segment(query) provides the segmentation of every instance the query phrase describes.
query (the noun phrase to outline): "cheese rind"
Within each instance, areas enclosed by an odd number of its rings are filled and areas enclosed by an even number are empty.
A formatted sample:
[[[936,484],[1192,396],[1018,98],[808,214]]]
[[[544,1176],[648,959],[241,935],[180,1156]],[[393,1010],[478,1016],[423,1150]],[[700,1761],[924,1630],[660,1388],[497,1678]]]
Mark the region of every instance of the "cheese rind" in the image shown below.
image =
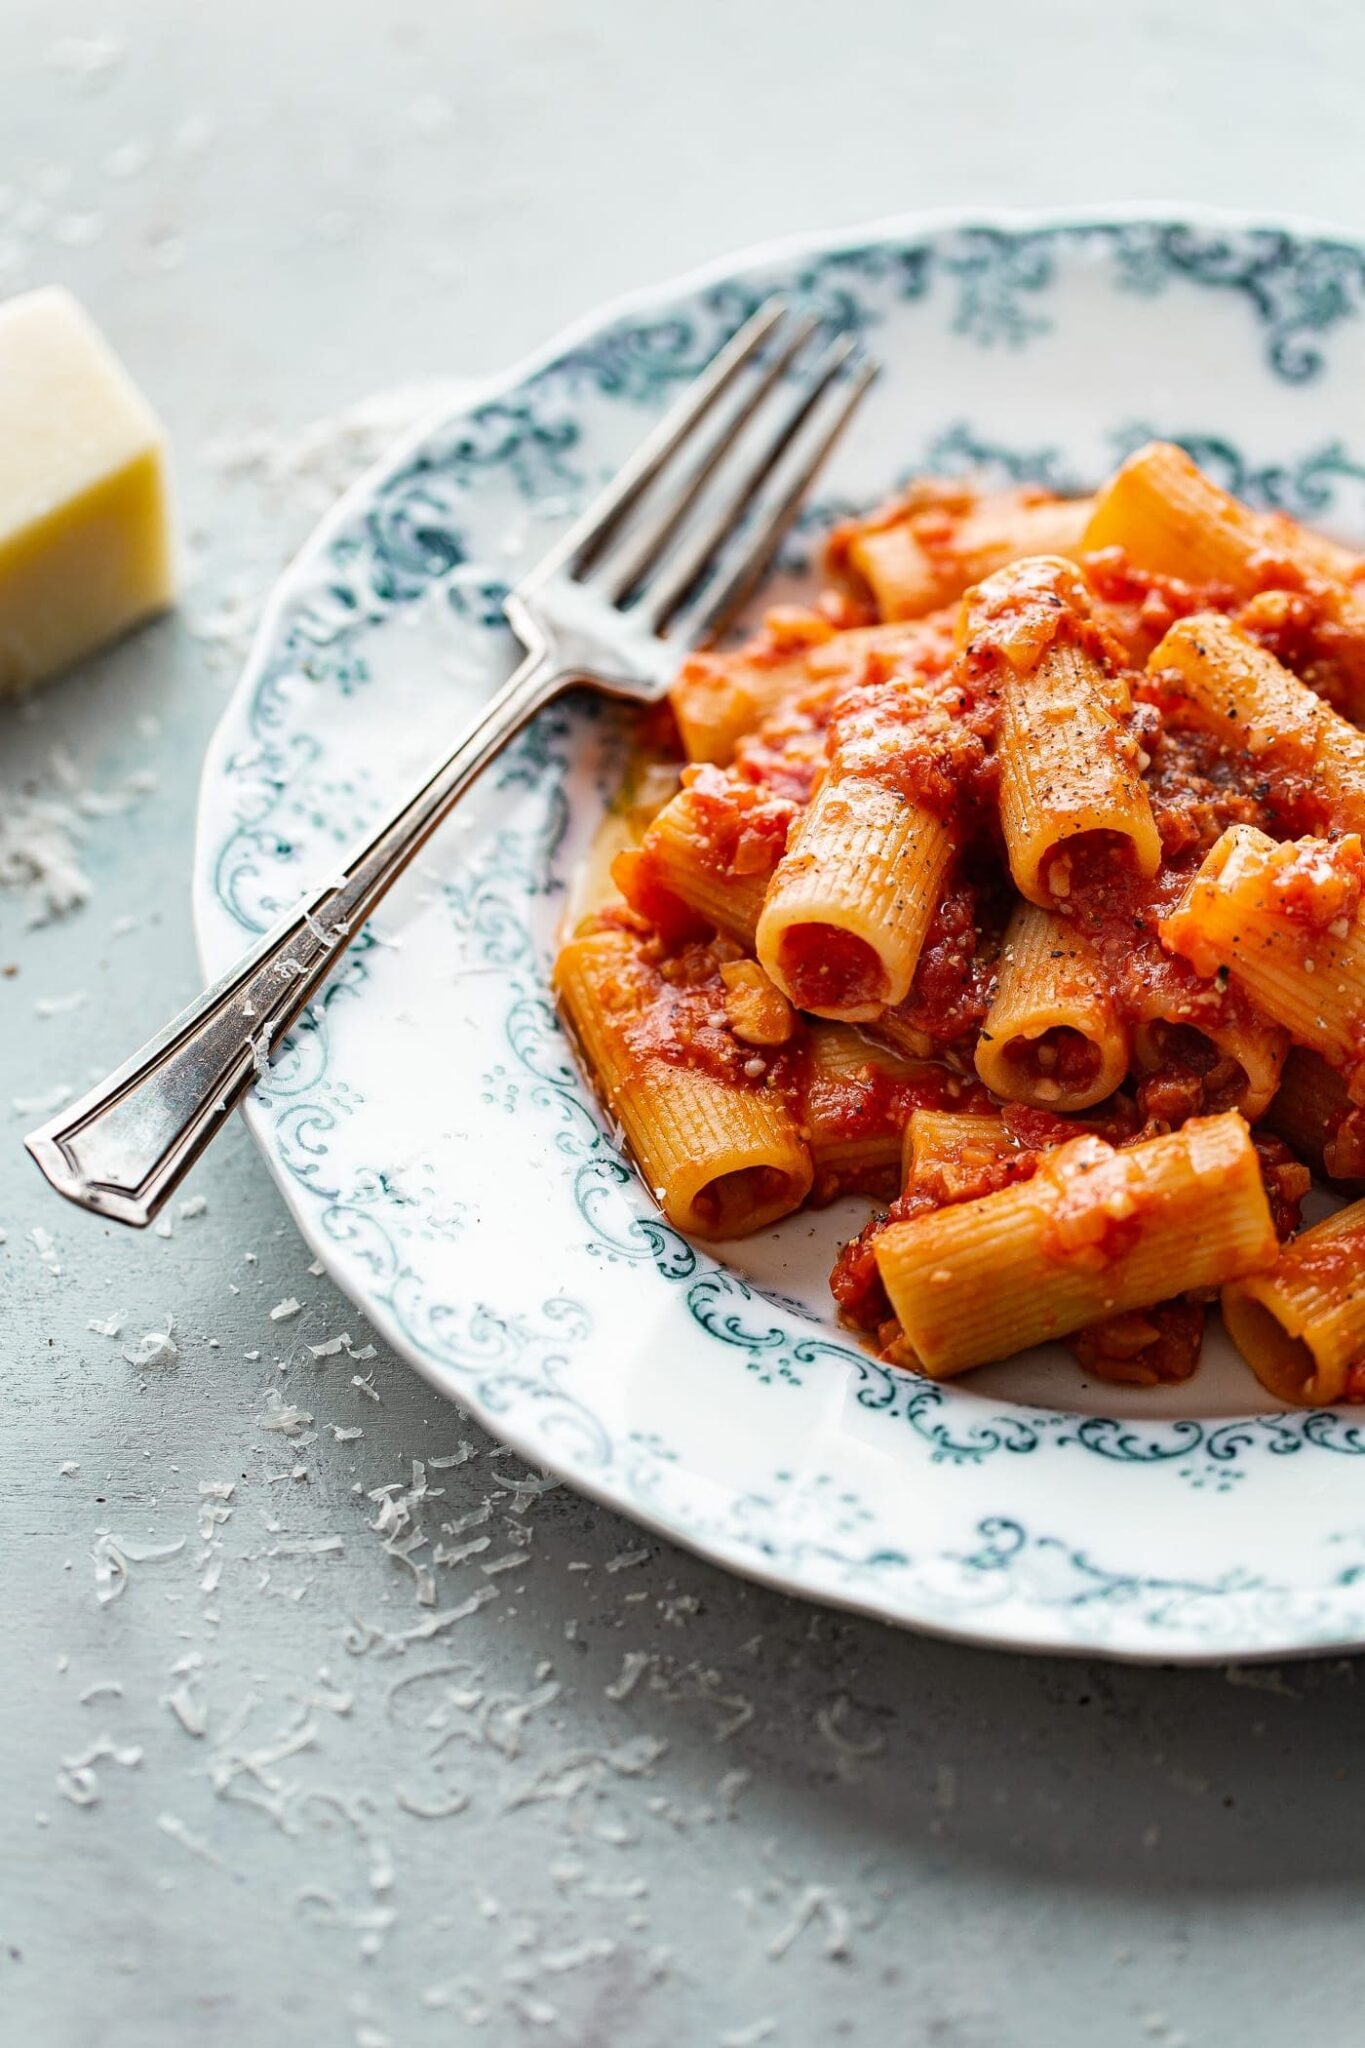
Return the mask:
[[[0,692],[26,687],[70,665],[169,604],[175,593],[166,440],[159,421],[75,298],[60,288],[45,288],[0,305]]]

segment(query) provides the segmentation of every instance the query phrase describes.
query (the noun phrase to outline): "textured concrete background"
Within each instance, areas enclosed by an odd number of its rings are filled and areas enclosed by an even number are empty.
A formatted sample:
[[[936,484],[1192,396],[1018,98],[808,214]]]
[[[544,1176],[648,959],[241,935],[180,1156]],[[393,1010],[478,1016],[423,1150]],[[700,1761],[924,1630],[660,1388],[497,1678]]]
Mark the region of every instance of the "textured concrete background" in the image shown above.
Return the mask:
[[[378,387],[496,368],[599,299],[762,235],[926,204],[1192,198],[1361,218],[1363,16],[1351,5],[932,6],[875,0],[842,15],[789,0],[441,3],[4,0],[0,25],[0,290],[60,278],[83,294],[171,425],[195,572],[182,614],[0,721],[0,804],[94,788],[116,802],[79,822],[92,901],[36,931],[21,893],[0,891],[0,1392],[3,1396],[0,2034],[54,2048],[182,2048],[186,2042],[410,2048],[461,2041],[701,2048],[868,2041],[978,2048],[1359,2042],[1364,1797],[1356,1665],[1184,1674],[1003,1658],[900,1636],[746,1589],[562,1491],[544,1492],[382,1351],[366,1394],[343,1356],[314,1362],[305,1347],[363,1327],[309,1265],[261,1163],[234,1131],[190,1184],[208,1205],[161,1238],[117,1234],[48,1200],[18,1147],[28,1100],[97,1075],[194,989],[186,884],[198,763],[261,591],[374,432],[299,432]],[[404,1640],[427,1614],[382,1539],[373,1488],[413,1492],[413,1459],[440,1494],[407,1510],[466,1559],[442,1568],[437,1634]],[[139,1367],[123,1356],[172,1316],[177,1357]]]

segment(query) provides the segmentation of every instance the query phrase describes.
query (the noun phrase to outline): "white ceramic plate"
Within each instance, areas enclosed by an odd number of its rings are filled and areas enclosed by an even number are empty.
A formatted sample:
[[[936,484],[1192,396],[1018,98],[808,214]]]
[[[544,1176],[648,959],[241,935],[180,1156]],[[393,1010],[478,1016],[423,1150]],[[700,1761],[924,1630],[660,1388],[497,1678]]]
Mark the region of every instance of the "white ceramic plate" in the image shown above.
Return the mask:
[[[1267,1414],[1250,1377],[1218,1343],[1186,1388],[1128,1394],[1086,1384],[1071,1359],[1046,1352],[941,1388],[864,1357],[834,1322],[824,1280],[835,1244],[866,1216],[864,1203],[795,1219],[721,1259],[668,1229],[607,1138],[547,1002],[546,977],[566,882],[596,826],[628,729],[616,714],[578,703],[547,713],[474,792],[388,903],[247,1107],[248,1121],[310,1244],[374,1325],[429,1379],[532,1461],[722,1564],[800,1593],[982,1643],[1200,1661],[1358,1646],[1365,1638],[1365,1430],[1349,1412]],[[808,533],[836,506],[868,504],[913,470],[971,469],[1083,488],[1150,434],[1178,439],[1232,489],[1365,541],[1365,249],[1326,233],[1219,218],[905,220],[854,235],[770,248],[608,310],[409,445],[339,505],[283,581],[205,766],[194,901],[204,969],[215,975],[330,862],[485,696],[515,658],[498,600],[747,311],[774,288],[801,293],[863,331],[885,369],[821,490]]]

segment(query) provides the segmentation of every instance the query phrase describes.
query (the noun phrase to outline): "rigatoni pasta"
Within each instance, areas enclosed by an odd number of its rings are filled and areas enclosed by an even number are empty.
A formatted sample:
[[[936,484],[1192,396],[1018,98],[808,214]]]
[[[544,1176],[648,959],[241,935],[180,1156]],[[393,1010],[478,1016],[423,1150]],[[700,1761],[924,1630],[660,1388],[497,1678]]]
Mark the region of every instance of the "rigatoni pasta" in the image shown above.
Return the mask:
[[[1288,1143],[1299,1157],[1324,1179],[1350,1184],[1365,1182],[1365,1110],[1353,1103],[1340,1073],[1315,1052],[1292,1046],[1282,1071],[1280,1083],[1266,1116],[1266,1125]]]
[[[1062,1113],[1090,1107],[1113,1094],[1127,1074],[1130,1061],[1130,1041],[1096,949],[1072,921],[1027,902],[1016,909],[1004,934],[996,993],[978,1037],[974,1063],[979,1077],[998,1097]]]
[[[1254,512],[1223,490],[1177,446],[1155,441],[1133,454],[1098,495],[1082,541],[1083,555],[1118,548],[1133,566],[1191,585],[1213,585],[1247,608],[1247,620],[1273,634],[1284,627],[1292,610],[1301,634],[1311,619],[1326,628],[1333,652],[1323,684],[1353,718],[1365,714],[1365,607],[1353,581],[1361,566],[1359,557],[1282,516]]]
[[[1089,844],[1123,843],[1140,875],[1152,875],[1160,862],[1160,841],[1147,796],[1107,702],[1094,662],[1076,647],[1058,646],[1046,651],[1031,674],[1011,676],[1004,686],[1000,738],[1000,807],[1011,872],[1021,893],[1032,902],[1050,906],[1071,894],[1074,854]]]
[[[1152,981],[1133,1005],[1132,1060],[1136,1074],[1145,1077],[1185,1071],[1199,1076],[1199,1108],[1212,1111],[1235,1108],[1252,1123],[1264,1116],[1277,1093],[1290,1043],[1289,1033],[1230,986],[1220,986],[1216,977],[1192,988],[1164,979]]]
[[[1349,584],[1362,568],[1361,556],[1281,515],[1256,512],[1222,489],[1176,444],[1154,440],[1133,453],[1096,496],[1080,547],[1085,554],[1119,545],[1135,564],[1180,577],[1190,584],[1206,582],[1233,586],[1241,593],[1275,586],[1265,574],[1266,560],[1281,559]]]
[[[793,844],[775,869],[756,928],[757,954],[774,981],[798,1006],[818,1016],[867,1022],[906,997],[953,850],[950,827],[941,817],[869,776],[830,777],[812,801]]]
[[[1365,1201],[1359,1201],[1307,1230],[1286,1246],[1272,1269],[1228,1285],[1222,1293],[1223,1313],[1232,1337],[1259,1379],[1278,1400],[1300,1405],[1325,1406],[1365,1391]]]
[[[1079,1136],[1046,1155],[1034,1177],[1015,1187],[893,1224],[879,1237],[875,1257],[890,1300],[917,1362],[932,1378],[944,1378],[1183,1290],[1219,1284],[1271,1265],[1279,1248],[1246,1122],[1230,1112],[1118,1151],[1094,1136]]]
[[[963,631],[970,659],[980,661],[987,650],[1000,656],[998,733],[999,813],[1011,874],[1022,896],[1045,908],[1067,897],[1072,887],[1073,855],[1088,846],[1123,846],[1139,875],[1154,875],[1160,861],[1160,839],[1137,765],[1137,747],[1122,731],[1115,713],[1128,707],[1127,690],[1097,655],[1088,602],[1074,568],[1059,559],[1038,558],[999,572],[965,601]]]
[[[1234,826],[1219,839],[1161,929],[1164,941],[1206,977],[1226,976],[1245,989],[1261,1013],[1345,1073],[1352,1098],[1365,1100],[1365,932],[1359,913],[1365,874],[1365,855],[1356,834],[1335,842],[1309,839],[1278,844],[1253,826]]]
[[[1195,1371],[1208,1302],[1221,1289],[1227,1323],[1276,1399],[1365,1399],[1364,1230],[1297,1231],[1310,1170],[1351,1193],[1365,1186],[1365,758],[1365,577],[1354,553],[1280,515],[1240,505],[1168,443],[1140,450],[1090,501],[928,480],[830,536],[819,598],[773,610],[745,645],[689,657],[672,694],[677,746],[659,738],[609,836],[611,888],[564,941],[554,975],[560,1003],[611,1116],[670,1222],[703,1238],[757,1231],[803,1205],[863,1198],[830,1280],[841,1315],[891,1362],[941,1377],[1061,1337],[1090,1377],[1155,1388]]]
[[[819,1020],[810,1026],[801,1123],[819,1176],[829,1191],[888,1187],[894,1192],[899,1183],[905,1132],[914,1122],[913,1104],[925,1095],[932,1099],[943,1094],[944,1075],[936,1063],[904,1057],[888,1046],[876,1044],[851,1025]]]
[[[923,480],[895,502],[866,519],[851,521],[835,530],[827,555],[830,570],[868,593],[882,619],[912,619],[947,604],[1011,561],[1032,556],[1077,554],[1093,508],[1091,501],[1062,499],[1036,489],[1018,489],[982,497],[958,484]]]
[[[651,893],[655,915],[665,921],[673,903],[751,947],[771,879],[783,849],[792,811],[753,787],[690,769],[684,785],[659,811],[646,830],[638,853],[628,851],[615,868],[619,876],[632,878],[635,894]]]
[[[1320,800],[1331,825],[1355,831],[1365,826],[1365,735],[1221,613],[1200,613],[1175,624],[1148,657],[1147,672],[1156,679],[1160,702],[1168,720],[1193,724],[1214,735],[1225,748],[1243,753],[1258,772],[1299,779],[1301,795]]]
[[[903,1178],[907,1189],[931,1194],[937,1204],[958,1200],[978,1187],[982,1174],[1019,1155],[1022,1149],[998,1115],[919,1107],[912,1114],[905,1132]]]
[[[562,947],[556,965],[556,989],[567,1016],[599,1081],[607,1108],[617,1117],[644,1177],[668,1219],[680,1229],[710,1239],[748,1234],[800,1206],[811,1186],[814,1166],[787,1099],[778,1089],[749,1085],[742,1066],[729,1077],[712,1065],[682,1065],[661,1056],[651,1045],[647,1021],[659,993],[645,944],[633,931],[608,924],[586,930]]]

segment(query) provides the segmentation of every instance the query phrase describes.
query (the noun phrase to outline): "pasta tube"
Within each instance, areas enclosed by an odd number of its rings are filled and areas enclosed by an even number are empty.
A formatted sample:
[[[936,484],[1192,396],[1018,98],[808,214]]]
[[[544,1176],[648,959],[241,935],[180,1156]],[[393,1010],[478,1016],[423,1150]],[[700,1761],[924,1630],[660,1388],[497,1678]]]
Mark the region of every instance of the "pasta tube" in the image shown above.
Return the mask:
[[[770,884],[756,934],[757,955],[772,980],[798,1008],[847,1022],[869,1021],[906,997],[955,846],[948,824],[933,811],[869,776],[832,774],[816,794]]]
[[[755,788],[716,776],[720,789],[705,778],[683,788],[663,806],[645,832],[640,848],[619,859],[613,870],[625,895],[644,915],[660,914],[655,891],[660,891],[751,949],[765,894],[783,848],[794,806],[772,801]]]
[[[1300,1046],[1290,1050],[1278,1089],[1265,1119],[1270,1128],[1322,1177],[1348,1182],[1365,1181],[1365,1112],[1353,1104],[1340,1074],[1318,1055]]]
[[[1131,746],[1109,708],[1114,688],[1098,663],[1078,646],[1055,641],[1030,672],[1009,674],[1003,683],[998,741],[1000,815],[1011,873],[1022,896],[1045,908],[1070,894],[1070,855],[1090,844],[1126,843],[1139,874],[1154,875],[1162,857],[1159,835]]]
[[[1202,613],[1177,622],[1148,658],[1148,671],[1160,684],[1163,711],[1169,721],[1211,732],[1224,746],[1244,750],[1259,767],[1286,771],[1306,781],[1320,795],[1334,824],[1345,829],[1365,828],[1365,735],[1220,613]]]
[[[1281,1401],[1314,1407],[1365,1396],[1365,1378],[1358,1369],[1365,1363],[1365,1201],[1358,1201],[1289,1241],[1272,1270],[1230,1283],[1222,1290],[1222,1310],[1227,1330],[1262,1384]]]
[[[1331,631],[1331,676],[1353,718],[1365,712],[1365,604],[1351,582],[1361,566],[1358,556],[1283,516],[1255,513],[1206,477],[1183,450],[1171,444],[1154,441],[1132,456],[1099,494],[1082,545],[1087,553],[1118,545],[1136,567],[1189,582],[1221,584],[1240,600],[1256,600],[1269,589],[1306,590],[1317,616]]]
[[[1361,565],[1359,556],[1281,515],[1257,513],[1227,492],[1201,471],[1185,450],[1172,443],[1152,441],[1133,453],[1099,492],[1081,544],[1085,554],[1118,545],[1135,565],[1191,583],[1220,583],[1247,597],[1264,588],[1267,556],[1293,562],[1314,573],[1348,583]]]
[[[1093,509],[1092,499],[1023,498],[1018,492],[982,497],[956,517],[940,506],[911,510],[903,518],[852,526],[846,530],[842,552],[851,570],[866,584],[883,620],[913,618],[960,597],[967,589],[1017,559],[1035,555],[1076,556]]]
[[[964,1191],[976,1185],[982,1172],[1021,1151],[999,1116],[917,1108],[906,1125],[903,1164],[904,1187],[924,1191],[943,1204],[959,1200]]]
[[[1248,1126],[1236,1113],[1189,1121],[1179,1130],[1117,1152],[1095,1136],[1081,1136],[1043,1156],[1033,1177],[1022,1184],[888,1227],[874,1243],[878,1269],[908,1344],[925,1372],[937,1380],[1115,1315],[1165,1301],[1171,1294],[1235,1279],[1273,1264],[1278,1245]]]
[[[1061,1112],[1080,1110],[1101,1101],[1118,1087],[1127,1072],[1130,1045],[1098,956],[1088,940],[1068,920],[1028,903],[1017,907],[1004,934],[997,990],[978,1040],[974,1063],[981,1080],[1001,1098]]]
[[[1234,826],[1225,831],[1193,878],[1175,911],[1160,924],[1161,941],[1206,977],[1225,971],[1266,1017],[1283,1026],[1293,1038],[1344,1071],[1352,1099],[1365,1099],[1362,1028],[1365,1017],[1365,931],[1358,916],[1365,859],[1355,835],[1333,842],[1313,838],[1279,844],[1251,826]]]
[[[940,1087],[946,1079],[942,1066],[905,1057],[868,1039],[853,1027],[835,1022],[822,1022],[811,1025],[807,1053],[804,1123],[818,1175],[836,1177],[840,1185],[882,1175],[897,1179],[914,1086]]]
[[[1139,1076],[1168,1076],[1204,1113],[1235,1109],[1253,1123],[1265,1114],[1278,1088],[1290,1042],[1288,1032],[1265,1017],[1237,990],[1203,983],[1188,991],[1153,978],[1140,992],[1132,1040],[1132,1063]],[[1157,1097],[1147,1105],[1150,1114],[1169,1114]]]
[[[837,632],[817,614],[803,614],[803,636],[793,645],[780,632],[730,652],[694,654],[683,664],[669,697],[689,761],[728,764],[740,739],[788,700],[810,691],[838,692],[860,680],[873,656],[937,669],[946,666],[952,655],[952,619],[946,615]]]
[[[629,930],[608,926],[578,934],[561,948],[554,970],[555,988],[610,1114],[618,1119],[644,1179],[671,1223],[684,1232],[711,1239],[750,1234],[800,1206],[814,1178],[811,1158],[786,1098],[773,1087],[741,1085],[704,1068],[664,1057],[641,1026],[658,1004],[658,980],[642,957],[641,941]]]

